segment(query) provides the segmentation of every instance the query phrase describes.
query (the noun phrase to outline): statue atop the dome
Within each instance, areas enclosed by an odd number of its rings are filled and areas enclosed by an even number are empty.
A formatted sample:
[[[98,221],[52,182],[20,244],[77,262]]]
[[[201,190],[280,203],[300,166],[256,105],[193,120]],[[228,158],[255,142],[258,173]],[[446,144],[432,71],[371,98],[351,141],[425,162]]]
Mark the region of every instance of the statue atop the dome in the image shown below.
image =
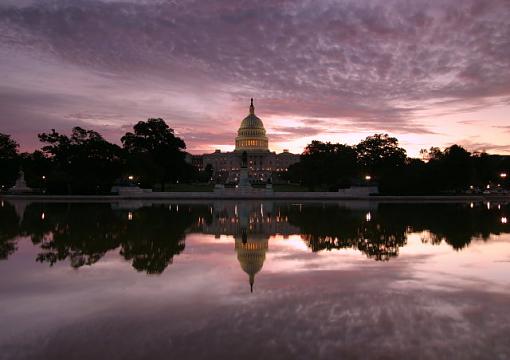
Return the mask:
[[[251,104],[249,110],[250,115],[254,115],[254,111],[253,98],[251,98]]]

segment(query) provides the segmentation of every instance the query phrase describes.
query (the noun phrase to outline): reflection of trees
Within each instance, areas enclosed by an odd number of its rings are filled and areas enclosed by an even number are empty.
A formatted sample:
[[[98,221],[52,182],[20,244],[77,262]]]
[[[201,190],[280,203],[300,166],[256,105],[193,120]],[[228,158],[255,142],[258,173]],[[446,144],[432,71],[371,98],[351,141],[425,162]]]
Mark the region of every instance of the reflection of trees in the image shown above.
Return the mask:
[[[366,221],[364,212],[340,207],[336,205],[320,206],[305,206],[301,209],[294,207],[282,207],[287,213],[290,223],[300,227],[302,235],[310,248],[314,251],[348,248],[354,248],[377,260],[385,260],[398,255],[398,249],[406,244],[407,232],[416,232],[429,231],[424,241],[434,244],[438,244],[444,241],[457,250],[464,248],[475,238],[488,239],[491,234],[498,234],[509,230],[500,222],[501,213],[510,214],[510,205],[502,205],[499,210],[493,205],[490,211],[484,205],[480,204],[472,208],[467,204],[444,203],[440,204],[397,204],[381,203],[373,214],[370,222]]]
[[[287,208],[289,221],[293,225],[300,227],[303,238],[314,252],[324,250],[351,248],[358,249],[369,257],[378,260],[387,260],[398,255],[398,249],[406,244],[406,226],[401,223],[392,223],[378,212],[376,217],[370,221],[365,220],[366,212],[353,210],[335,205],[328,205],[320,207]]]
[[[52,265],[59,261],[70,259],[71,265],[76,268],[93,264],[103,257],[106,252],[119,246],[119,235],[121,234],[123,225],[111,210],[110,204],[33,204],[27,207],[22,225],[23,231],[31,236],[34,244],[39,244],[42,251],[37,257],[37,261],[46,262]],[[44,219],[41,218],[44,213]]]
[[[151,274],[163,272],[172,261],[173,257],[183,251],[185,232],[196,220],[200,216],[208,219],[210,215],[207,206],[181,206],[180,212],[176,206],[171,210],[167,205],[146,207],[130,212],[126,210],[113,210],[110,204],[46,204],[36,203],[28,206],[22,223],[22,233],[31,237],[33,243],[39,245],[42,251],[37,257],[37,261],[46,262],[52,265],[59,261],[70,260],[71,266],[76,268],[86,265],[92,265],[103,257],[108,251],[120,248],[120,254],[127,260],[131,261],[134,268]]]
[[[355,244],[352,245],[369,257],[379,261],[382,260],[388,261],[392,257],[398,256],[399,248],[405,246],[407,239],[405,228],[395,229],[390,226],[386,227],[383,221],[377,219],[373,222],[367,223],[361,226],[357,238],[355,238]]]
[[[54,204],[50,205],[39,203],[33,203],[28,205],[24,212],[20,229],[22,236],[29,236],[34,244],[42,244],[46,237],[50,236],[56,226],[55,221],[62,216],[62,215],[69,206],[65,204]],[[45,219],[41,219],[44,213]]]
[[[487,240],[491,234],[499,234],[503,232],[508,232],[508,228],[500,222],[501,213],[509,213],[510,205],[502,205],[500,210],[493,205],[489,211],[483,204],[474,205],[473,209],[468,204],[464,204],[442,203],[444,204],[421,204],[418,206],[415,204],[384,204],[380,206],[379,212],[389,214],[394,218],[403,223],[407,224],[415,232],[427,231],[431,234],[423,240],[433,244],[437,244],[444,241],[456,250],[459,250],[469,245],[473,238],[480,238]]]
[[[19,219],[13,206],[6,202],[2,201],[0,208],[0,260],[7,259],[9,255],[10,255],[16,251],[16,237],[19,231],[18,227]]]
[[[163,272],[176,256],[184,250],[184,239],[187,231],[203,232],[205,227],[211,227],[221,233],[225,233],[225,224],[233,215],[223,208],[212,214],[212,207],[204,205],[154,205],[131,211],[131,217],[128,210],[113,210],[110,204],[95,204],[33,203],[26,207],[21,223],[14,207],[5,201],[0,210],[0,259],[5,259],[16,250],[16,239],[18,235],[30,237],[33,243],[41,248],[37,260],[51,264],[68,259],[73,267],[93,264],[102,258],[107,252],[118,248],[125,260],[131,261],[134,268],[151,274]],[[470,208],[469,204],[401,204],[381,203],[371,214],[370,222],[366,219],[367,210],[350,209],[336,204],[295,206],[288,204],[271,205],[274,218],[267,220],[259,219],[258,206],[248,211],[247,219],[253,218],[253,224],[249,224],[268,236],[277,232],[279,227],[274,224],[286,223],[299,228],[299,232],[312,251],[350,248],[358,250],[376,260],[387,260],[398,255],[400,247],[405,246],[408,232],[423,232],[424,242],[438,244],[444,241],[457,250],[468,246],[473,238],[489,239],[490,235],[509,231],[509,225],[500,223],[502,214],[510,215],[510,205],[502,205],[500,210],[492,204],[490,211],[483,203]],[[234,223],[231,230],[237,228],[240,224]],[[271,217],[269,213],[263,216]]]
[[[319,206],[288,207],[284,210],[291,224],[299,227],[301,234],[307,234],[309,239],[308,243],[312,251],[327,250],[342,248],[350,246],[352,238],[356,237],[357,233],[357,224],[359,221],[360,214],[346,208],[333,205],[318,207]]]
[[[206,208],[194,208],[190,206],[182,206],[179,212],[175,207],[171,210],[166,206],[154,206],[140,209],[135,213],[132,221],[127,225],[126,230],[122,237],[121,254],[127,260],[132,260],[133,267],[139,271],[145,271],[150,274],[161,273],[165,270],[168,265],[172,263],[173,257],[183,251],[185,247],[185,231],[195,222],[198,215],[196,211],[201,209],[205,212]]]

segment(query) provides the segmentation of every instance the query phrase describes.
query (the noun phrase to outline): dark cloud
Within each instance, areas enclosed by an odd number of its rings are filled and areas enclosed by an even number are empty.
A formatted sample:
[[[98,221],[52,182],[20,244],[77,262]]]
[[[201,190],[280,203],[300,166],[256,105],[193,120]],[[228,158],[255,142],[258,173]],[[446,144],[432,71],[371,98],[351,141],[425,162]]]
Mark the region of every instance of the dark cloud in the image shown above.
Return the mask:
[[[510,152],[510,145],[497,145],[492,143],[484,142],[474,141],[470,139],[463,139],[456,142],[458,144],[464,147],[472,152],[477,152],[500,153],[505,153]]]
[[[0,4],[0,48],[4,54],[29,53],[21,62],[43,68],[47,65],[43,59],[50,56],[57,64],[75,67],[102,80],[94,83],[86,76],[68,81],[53,68],[51,75],[71,89],[73,85],[91,82],[82,92],[88,97],[107,94],[109,103],[122,102],[122,93],[136,89],[145,96],[155,90],[167,103],[132,97],[122,105],[123,111],[101,109],[101,113],[118,114],[121,123],[153,112],[168,114],[177,125],[200,124],[207,115],[225,132],[234,121],[224,118],[252,95],[261,101],[266,112],[273,115],[320,119],[334,129],[338,118],[362,130],[374,128],[422,135],[435,133],[415,119],[417,113],[438,106],[455,106],[455,111],[469,111],[486,107],[496,97],[510,97],[510,2],[503,0],[484,0],[411,2],[402,0],[379,1],[375,0],[331,2],[268,0],[254,2],[246,0],[129,2],[68,0]],[[46,113],[52,105],[69,108],[65,115],[87,112],[96,113],[82,98],[82,106],[61,105],[75,101],[73,96],[53,97],[46,103]],[[203,95],[202,105],[219,96],[223,98],[223,111],[197,106],[198,100],[189,101],[191,94]],[[317,135],[312,127],[309,132],[294,129],[291,134]],[[20,64],[0,66],[0,72],[8,72]],[[48,94],[42,94],[27,103],[41,103]],[[12,102],[8,95],[0,100],[1,108]],[[40,69],[33,68],[25,75],[35,77]],[[179,103],[180,109],[169,109]]]
[[[320,127],[308,126],[293,127],[287,126],[289,127],[273,127],[269,133],[269,138],[274,141],[282,141],[294,139],[303,137],[308,136],[315,136],[320,134],[324,132],[324,128]]]

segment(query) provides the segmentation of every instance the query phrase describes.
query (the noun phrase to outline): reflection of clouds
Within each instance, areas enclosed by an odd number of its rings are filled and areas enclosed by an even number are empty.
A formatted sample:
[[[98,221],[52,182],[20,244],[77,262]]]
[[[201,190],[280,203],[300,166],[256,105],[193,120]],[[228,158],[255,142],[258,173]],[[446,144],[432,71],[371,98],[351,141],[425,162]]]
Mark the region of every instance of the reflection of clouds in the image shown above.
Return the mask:
[[[236,293],[212,294],[203,298],[197,298],[190,294],[177,302],[165,303],[165,299],[172,299],[171,293],[152,290],[153,300],[150,307],[140,303],[120,301],[101,312],[83,317],[77,316],[65,325],[40,332],[34,339],[29,333],[12,344],[30,340],[39,345],[26,348],[27,354],[34,357],[63,358],[70,354],[79,359],[104,357],[107,353],[109,358],[143,357],[152,358],[168,358],[169,354],[176,358],[331,358],[380,358],[381,354],[393,358],[449,359],[462,357],[489,358],[510,354],[510,346],[506,340],[510,333],[507,295],[484,292],[482,289],[465,287],[452,292],[422,288],[393,289],[392,285],[412,277],[407,266],[401,265],[384,272],[379,268],[345,271],[327,271],[292,274],[282,273],[263,277],[263,288],[241,301]]]
[[[474,288],[484,288],[493,292],[510,292],[510,280],[507,275],[508,265],[499,261],[507,259],[510,243],[510,233],[498,236],[491,236],[490,240],[480,238],[476,239],[465,249],[457,253],[452,253],[452,248],[444,243],[432,247],[420,242],[418,234],[413,234],[409,243],[402,251],[401,257],[403,261],[413,261],[414,266],[419,286],[438,286],[452,290],[460,290],[468,284]]]

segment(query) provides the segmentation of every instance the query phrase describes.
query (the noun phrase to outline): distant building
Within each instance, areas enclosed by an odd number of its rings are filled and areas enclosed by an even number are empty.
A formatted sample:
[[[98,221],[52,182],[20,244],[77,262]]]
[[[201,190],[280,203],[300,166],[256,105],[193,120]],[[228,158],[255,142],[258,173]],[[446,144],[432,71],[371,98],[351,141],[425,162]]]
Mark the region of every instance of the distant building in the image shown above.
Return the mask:
[[[192,164],[202,171],[209,164],[213,167],[215,180],[224,183],[238,183],[241,164],[241,155],[245,150],[248,155],[248,170],[249,178],[251,183],[265,183],[273,176],[287,171],[288,167],[300,160],[300,155],[293,154],[286,150],[279,154],[270,151],[265,129],[262,120],[255,115],[254,103],[252,98],[248,116],[242,120],[235,142],[235,150],[231,152],[222,152],[218,150],[211,154],[197,155],[193,156],[192,160]]]

